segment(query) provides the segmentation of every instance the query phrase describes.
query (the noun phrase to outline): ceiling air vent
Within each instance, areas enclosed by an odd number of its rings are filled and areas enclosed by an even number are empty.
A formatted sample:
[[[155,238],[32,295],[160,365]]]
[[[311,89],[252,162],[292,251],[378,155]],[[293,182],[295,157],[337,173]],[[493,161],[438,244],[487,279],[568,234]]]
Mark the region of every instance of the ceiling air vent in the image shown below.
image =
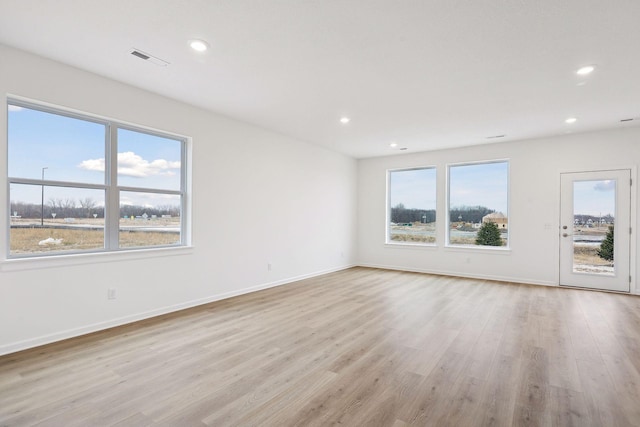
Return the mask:
[[[166,66],[170,63],[159,58],[153,56],[138,49],[133,48],[130,52],[131,54],[132,55],[139,58],[152,63],[159,66]]]

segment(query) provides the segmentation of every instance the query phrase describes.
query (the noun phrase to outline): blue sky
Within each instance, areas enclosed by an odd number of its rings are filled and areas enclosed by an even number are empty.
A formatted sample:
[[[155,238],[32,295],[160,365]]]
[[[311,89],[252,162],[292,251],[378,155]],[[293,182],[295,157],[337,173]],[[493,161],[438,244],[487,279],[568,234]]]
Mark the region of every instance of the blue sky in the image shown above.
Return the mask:
[[[508,176],[508,162],[499,162],[497,163],[489,163],[451,166],[450,171],[450,203],[451,207],[470,206],[483,206],[507,214]],[[419,169],[396,171],[390,172],[390,202],[392,207],[402,202],[407,209],[436,209],[436,168],[427,169]]]
[[[390,204],[393,207],[401,203],[408,209],[436,210],[436,168],[430,168],[428,169],[419,169],[396,171],[390,172]]]
[[[9,106],[9,140],[9,177],[41,179],[44,167],[45,179],[63,181],[97,184],[105,183],[104,163],[105,159],[105,126],[101,124],[14,106]],[[118,128],[118,184],[125,186],[176,190],[180,189],[180,173],[181,148],[179,141]],[[12,186],[11,200],[40,204],[41,186]],[[127,193],[120,202],[126,203],[152,205],[173,203],[174,199],[156,195]],[[69,192],[57,187],[45,187],[45,203],[50,198],[66,198]],[[88,197],[85,193],[90,192],[100,204],[105,203],[100,191],[76,190],[76,199]]]
[[[600,180],[598,181],[582,181],[574,182],[574,214],[580,215],[605,216],[609,214],[615,218],[616,180]]]
[[[508,215],[508,162],[503,162],[491,163],[471,164],[451,166],[449,170],[449,202],[451,207],[472,206],[482,206]]]

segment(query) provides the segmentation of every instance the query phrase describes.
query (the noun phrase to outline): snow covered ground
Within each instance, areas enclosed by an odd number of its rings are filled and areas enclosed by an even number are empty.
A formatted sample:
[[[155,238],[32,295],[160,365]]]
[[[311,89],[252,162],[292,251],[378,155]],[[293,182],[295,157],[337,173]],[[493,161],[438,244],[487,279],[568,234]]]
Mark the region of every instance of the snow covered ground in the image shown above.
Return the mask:
[[[575,272],[579,272],[596,274],[611,275],[611,276],[615,275],[615,270],[613,266],[594,265],[580,264],[574,264],[573,271]]]

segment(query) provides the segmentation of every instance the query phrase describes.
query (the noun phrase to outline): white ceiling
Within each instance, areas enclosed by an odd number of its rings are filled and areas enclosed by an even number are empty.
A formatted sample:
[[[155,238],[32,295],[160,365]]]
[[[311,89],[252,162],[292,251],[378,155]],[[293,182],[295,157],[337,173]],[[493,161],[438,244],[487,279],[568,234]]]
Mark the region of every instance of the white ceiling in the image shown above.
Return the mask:
[[[0,43],[13,46],[238,119],[336,150],[358,158],[412,152],[640,124],[640,0],[167,0],[0,0]],[[129,54],[133,46],[171,63],[161,68]],[[186,42],[194,37],[208,40],[212,48],[204,55],[191,51]],[[575,75],[577,67],[594,63],[598,68],[587,79]],[[570,115],[579,119],[572,126],[563,122]],[[352,119],[346,126],[338,121],[344,114]],[[487,136],[506,134],[505,138],[487,140]],[[394,150],[388,146],[394,140],[399,144]],[[620,119],[638,118],[621,124]]]

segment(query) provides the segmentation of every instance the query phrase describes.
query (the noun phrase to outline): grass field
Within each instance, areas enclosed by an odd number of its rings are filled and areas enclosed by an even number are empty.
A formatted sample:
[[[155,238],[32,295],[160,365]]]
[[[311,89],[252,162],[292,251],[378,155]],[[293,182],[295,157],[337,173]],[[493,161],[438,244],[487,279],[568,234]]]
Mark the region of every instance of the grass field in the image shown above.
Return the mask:
[[[414,223],[410,226],[404,225],[390,225],[390,240],[394,242],[421,243],[436,243],[436,222],[426,224]],[[458,230],[452,229],[449,237],[451,245],[475,245],[477,229],[471,229],[471,231],[463,230]],[[503,235],[503,245],[506,245],[505,235]]]
[[[586,271],[594,272],[589,267],[602,267],[602,272],[607,273],[611,273],[614,263],[603,259],[598,256],[596,252],[600,249],[600,244],[591,244],[576,242],[575,241],[574,246],[573,262],[575,271],[582,271],[586,265]],[[576,226],[573,231],[575,236],[605,236],[608,231],[608,226],[591,227],[587,228],[582,226]]]
[[[436,233],[436,222],[425,224],[416,223],[411,226],[395,225],[390,225],[390,240],[396,242],[421,243],[435,243],[436,239],[435,237]]]
[[[435,243],[435,236],[414,234],[391,234],[391,241],[398,242],[421,243]]]
[[[105,220],[99,219],[86,219],[74,220],[73,224],[60,220],[47,220],[41,228],[38,220],[36,225],[33,220],[12,220],[12,227],[10,233],[10,251],[11,255],[57,252],[70,252],[92,250],[98,250],[104,248],[104,232],[102,228]],[[145,229],[136,230],[135,224],[130,220],[121,220],[121,227],[130,227],[119,232],[119,244],[121,248],[160,246],[178,244],[180,240],[180,233],[168,231],[153,231],[153,227],[161,228],[170,227],[175,228],[179,227],[179,218],[144,222]],[[60,243],[39,244],[47,239],[54,239]]]
[[[598,256],[597,253],[600,246],[574,244],[574,264],[582,264],[602,266],[610,266],[614,263],[603,259]]]

